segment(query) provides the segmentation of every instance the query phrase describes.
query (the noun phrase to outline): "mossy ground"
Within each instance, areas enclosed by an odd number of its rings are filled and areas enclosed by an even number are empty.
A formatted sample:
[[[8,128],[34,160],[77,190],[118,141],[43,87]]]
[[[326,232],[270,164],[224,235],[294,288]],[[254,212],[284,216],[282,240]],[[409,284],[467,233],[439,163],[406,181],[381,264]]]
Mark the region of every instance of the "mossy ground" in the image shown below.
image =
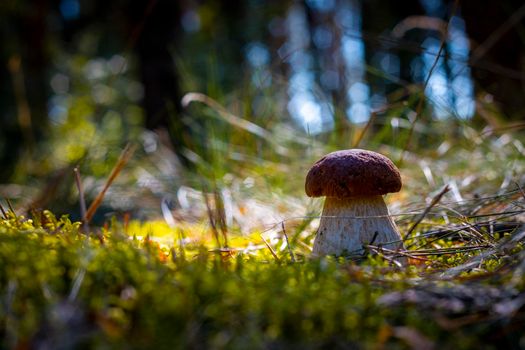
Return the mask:
[[[515,229],[494,238],[494,251],[473,268],[468,268],[447,277],[447,272],[479,256],[480,252],[462,251],[456,239],[441,238],[438,245],[458,248],[455,254],[428,255],[406,267],[396,267],[377,254],[370,253],[359,262],[342,258],[311,259],[298,253],[292,262],[289,249],[275,249],[276,258],[266,249],[211,249],[198,240],[186,246],[155,239],[155,231],[167,230],[164,224],[130,224],[125,229],[116,221],[106,229],[89,236],[80,232],[80,224],[71,222],[66,216],[58,219],[49,212],[35,213],[31,219],[19,217],[10,212],[0,222],[0,331],[3,348],[160,348],[276,348],[498,348],[518,348],[523,345],[525,279],[522,274],[525,254],[522,248],[523,231]],[[244,242],[232,239],[232,244]]]

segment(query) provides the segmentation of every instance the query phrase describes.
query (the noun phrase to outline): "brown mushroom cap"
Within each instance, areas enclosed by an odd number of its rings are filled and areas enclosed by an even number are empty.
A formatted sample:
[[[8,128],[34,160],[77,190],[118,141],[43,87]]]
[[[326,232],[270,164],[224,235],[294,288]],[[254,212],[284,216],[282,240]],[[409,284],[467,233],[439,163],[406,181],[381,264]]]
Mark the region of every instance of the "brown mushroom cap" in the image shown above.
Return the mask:
[[[342,198],[347,197],[369,195],[383,195],[387,193],[396,192],[400,190],[402,185],[401,178],[399,171],[390,159],[378,153],[371,151],[359,149],[351,149],[332,152],[326,155],[315,163],[309,171],[306,178],[305,187],[306,194],[310,197],[328,196]]]

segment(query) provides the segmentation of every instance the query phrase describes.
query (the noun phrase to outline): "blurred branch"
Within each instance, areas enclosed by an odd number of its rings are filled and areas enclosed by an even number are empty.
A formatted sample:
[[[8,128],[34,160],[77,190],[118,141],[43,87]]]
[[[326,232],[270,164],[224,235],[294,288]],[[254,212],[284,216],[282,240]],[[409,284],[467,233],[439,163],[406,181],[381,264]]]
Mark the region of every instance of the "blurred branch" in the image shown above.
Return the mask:
[[[442,37],[446,37],[447,33],[447,22],[439,18],[427,16],[409,16],[397,24],[392,30],[392,35],[396,38],[400,38],[404,36],[409,30],[415,29],[419,29],[434,30],[440,33]]]
[[[470,61],[472,64],[477,62],[482,57],[500,40],[502,36],[506,33],[514,26],[520,22],[525,16],[525,5],[522,5],[519,9],[510,16],[506,22],[505,22],[496,30],[480,45],[475,49],[472,52]]]
[[[483,136],[487,136],[500,133],[501,132],[506,132],[510,131],[510,132],[519,130],[524,129],[525,129],[525,122],[517,122],[513,123],[510,123],[507,125],[500,127],[494,127],[486,128],[488,129],[482,131],[480,135]]]
[[[493,62],[487,62],[479,60],[473,61],[472,58],[459,58],[456,56],[444,53],[437,54],[432,50],[428,50],[419,43],[414,41],[387,35],[380,35],[364,31],[359,35],[355,34],[351,32],[347,32],[346,35],[358,39],[362,39],[367,43],[381,47],[386,45],[392,49],[406,51],[418,54],[424,53],[431,56],[442,57],[448,61],[451,61],[460,63],[483,70],[500,75],[500,76],[515,80],[525,80],[525,73],[519,70],[508,68]]]

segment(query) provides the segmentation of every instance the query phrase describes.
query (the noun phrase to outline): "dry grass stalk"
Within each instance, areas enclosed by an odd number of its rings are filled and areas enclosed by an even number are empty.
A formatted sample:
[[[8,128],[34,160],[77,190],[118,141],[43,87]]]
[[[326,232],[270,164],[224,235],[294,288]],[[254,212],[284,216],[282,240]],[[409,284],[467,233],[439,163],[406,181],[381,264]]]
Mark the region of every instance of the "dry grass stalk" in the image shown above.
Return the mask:
[[[215,216],[217,224],[221,231],[223,238],[224,242],[224,246],[227,247],[228,245],[228,228],[226,222],[226,215],[224,201],[223,197],[215,185],[214,191],[215,211]]]
[[[128,144],[124,149],[121,154],[117,162],[111,172],[101,192],[97,196],[87,211],[86,216],[86,223],[90,222],[96,211],[102,202],[105,194],[115,179],[120,173],[129,160],[133,154],[135,150],[135,146]]]
[[[209,197],[207,193],[203,192],[203,196],[206,207],[208,219],[212,230],[213,235],[216,241],[217,247],[221,249],[222,245],[220,241],[218,229],[217,230],[216,218],[213,210],[212,209]]]
[[[292,250],[290,244],[288,237],[288,236],[285,229],[284,223],[282,220],[281,223],[282,231],[286,241],[288,250],[290,255],[291,261],[294,262],[296,261]]]
[[[10,200],[7,198],[5,199],[8,205],[9,209],[13,215],[14,215],[16,219],[17,217],[17,216],[15,211]],[[7,219],[7,216],[6,217]]]
[[[264,243],[271,253],[273,257],[274,257],[276,261],[280,261],[280,260],[276,253],[269,243],[268,242],[264,237],[262,234],[260,236]]]
[[[0,203],[0,211],[1,211],[4,218],[5,219],[7,219],[7,214],[4,209],[2,205]]]
[[[435,196],[434,196],[430,204],[428,205],[420,216],[414,223],[410,228],[405,236],[406,237],[410,237],[411,234],[414,230],[434,206],[440,201],[444,194],[446,194],[450,189],[448,185],[447,185]]]

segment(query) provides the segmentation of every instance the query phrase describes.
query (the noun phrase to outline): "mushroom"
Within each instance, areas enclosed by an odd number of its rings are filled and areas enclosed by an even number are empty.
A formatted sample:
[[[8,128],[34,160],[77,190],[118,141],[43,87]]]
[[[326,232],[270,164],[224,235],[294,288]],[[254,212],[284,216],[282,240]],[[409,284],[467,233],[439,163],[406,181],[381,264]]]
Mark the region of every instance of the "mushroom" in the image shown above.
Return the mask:
[[[326,196],[319,227],[314,241],[313,256],[359,254],[363,252],[363,246],[368,244],[379,245],[392,250],[403,248],[401,237],[384,201],[382,196],[387,193],[398,192],[402,185],[400,172],[390,159],[378,153],[360,149],[339,150],[328,154],[320,159],[312,166],[307,175],[305,185],[306,194],[310,197]]]

